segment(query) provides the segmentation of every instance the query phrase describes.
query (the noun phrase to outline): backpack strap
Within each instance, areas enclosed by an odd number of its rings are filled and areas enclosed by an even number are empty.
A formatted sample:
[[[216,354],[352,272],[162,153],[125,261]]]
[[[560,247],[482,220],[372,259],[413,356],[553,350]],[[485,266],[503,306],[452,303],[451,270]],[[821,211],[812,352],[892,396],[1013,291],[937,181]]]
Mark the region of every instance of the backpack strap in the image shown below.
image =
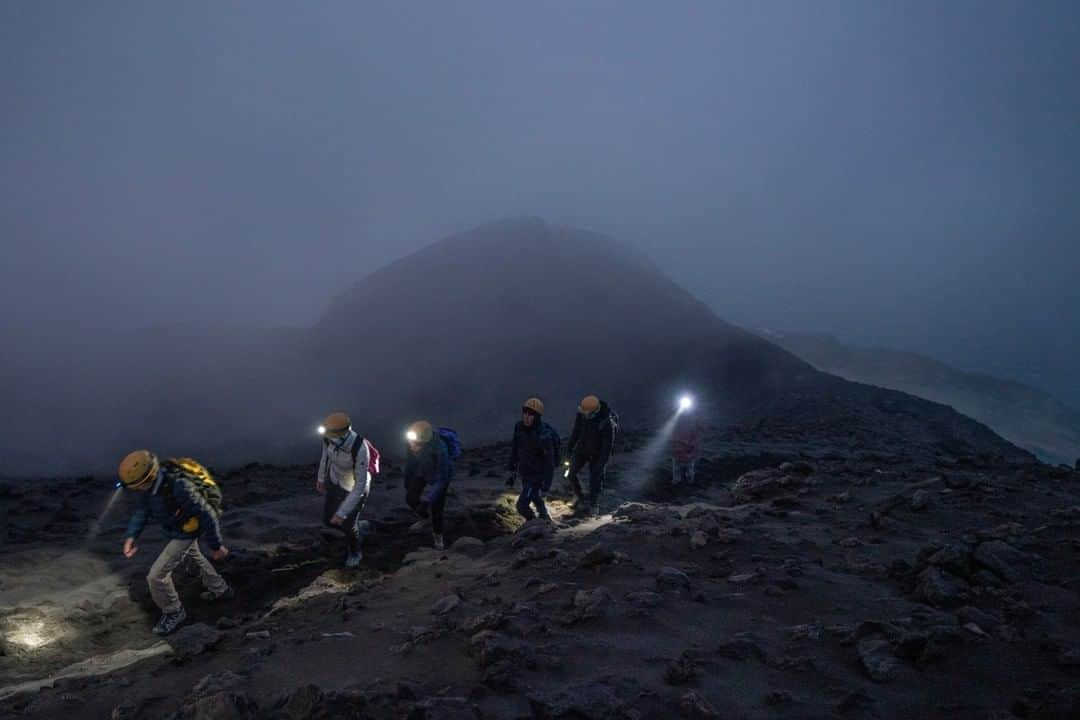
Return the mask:
[[[356,439],[351,448],[351,454],[354,473],[356,468],[358,455],[360,450],[364,445],[366,441],[364,437],[357,434]]]

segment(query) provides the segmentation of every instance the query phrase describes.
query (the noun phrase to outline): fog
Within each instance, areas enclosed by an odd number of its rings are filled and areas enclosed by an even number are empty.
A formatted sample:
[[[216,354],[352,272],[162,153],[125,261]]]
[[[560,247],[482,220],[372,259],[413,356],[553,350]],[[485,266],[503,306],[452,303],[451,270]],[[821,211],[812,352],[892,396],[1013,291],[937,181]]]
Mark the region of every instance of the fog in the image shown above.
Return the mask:
[[[369,273],[446,235],[504,217],[530,215],[611,234],[640,248],[663,270],[731,322],[749,327],[832,333],[848,340],[923,352],[955,365],[1026,381],[1080,406],[1075,357],[1080,349],[1080,246],[1078,242],[1080,9],[1070,2],[830,3],[396,3],[86,4],[35,2],[0,6],[0,209],[2,330],[9,375],[0,381],[10,429],[12,407],[53,407],[88,387],[107,398],[112,388],[95,380],[104,374],[123,382],[118,360],[147,328],[294,329],[314,326],[334,297]],[[158,361],[183,368],[188,352],[167,347]],[[26,422],[24,444],[35,445],[38,428]],[[260,360],[274,373],[275,351]],[[380,312],[393,312],[392,290]]]

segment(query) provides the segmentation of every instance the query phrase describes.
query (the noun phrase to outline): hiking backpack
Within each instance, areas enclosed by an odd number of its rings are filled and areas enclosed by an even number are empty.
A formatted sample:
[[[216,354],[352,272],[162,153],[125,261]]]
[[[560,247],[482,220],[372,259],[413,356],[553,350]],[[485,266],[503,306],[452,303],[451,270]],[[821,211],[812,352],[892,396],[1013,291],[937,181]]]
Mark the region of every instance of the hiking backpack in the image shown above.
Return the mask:
[[[449,458],[453,460],[461,456],[462,452],[462,445],[458,434],[452,429],[443,427],[439,427],[436,431],[437,435],[443,440],[447,447]]]
[[[221,514],[223,507],[223,495],[220,487],[209,471],[203,465],[191,458],[182,457],[163,460],[161,465],[164,475],[172,480],[183,479],[189,481],[199,495],[207,502],[217,515]]]

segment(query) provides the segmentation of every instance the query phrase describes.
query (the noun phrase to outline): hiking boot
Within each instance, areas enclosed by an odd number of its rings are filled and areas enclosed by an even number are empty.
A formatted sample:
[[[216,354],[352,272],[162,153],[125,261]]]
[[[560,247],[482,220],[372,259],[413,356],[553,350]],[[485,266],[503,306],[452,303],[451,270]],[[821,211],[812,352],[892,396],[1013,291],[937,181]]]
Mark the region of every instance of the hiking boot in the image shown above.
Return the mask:
[[[437,533],[433,533],[433,541],[434,549],[441,551],[445,549],[445,545],[443,535]]]
[[[163,614],[153,629],[154,633],[160,636],[165,636],[170,634],[176,630],[183,622],[186,618],[186,612],[182,607],[179,611],[172,613],[167,613]]]
[[[349,554],[345,562],[345,567],[351,569],[355,569],[359,567],[363,557],[362,552],[358,550],[358,551],[349,553]]]
[[[211,602],[230,600],[235,597],[235,590],[230,586],[218,594],[208,590],[201,592],[200,597],[203,601]]]
[[[592,505],[591,509],[591,513],[593,517],[601,517],[601,511],[599,503],[597,503]]]

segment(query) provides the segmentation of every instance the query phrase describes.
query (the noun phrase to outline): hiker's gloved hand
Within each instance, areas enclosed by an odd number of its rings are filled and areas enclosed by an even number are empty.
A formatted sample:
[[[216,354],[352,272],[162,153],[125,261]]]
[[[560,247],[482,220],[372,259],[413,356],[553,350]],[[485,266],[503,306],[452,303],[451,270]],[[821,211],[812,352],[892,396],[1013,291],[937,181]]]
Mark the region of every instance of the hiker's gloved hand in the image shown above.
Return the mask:
[[[505,483],[506,487],[509,488],[514,487],[517,475],[516,472],[512,472],[508,477]]]

